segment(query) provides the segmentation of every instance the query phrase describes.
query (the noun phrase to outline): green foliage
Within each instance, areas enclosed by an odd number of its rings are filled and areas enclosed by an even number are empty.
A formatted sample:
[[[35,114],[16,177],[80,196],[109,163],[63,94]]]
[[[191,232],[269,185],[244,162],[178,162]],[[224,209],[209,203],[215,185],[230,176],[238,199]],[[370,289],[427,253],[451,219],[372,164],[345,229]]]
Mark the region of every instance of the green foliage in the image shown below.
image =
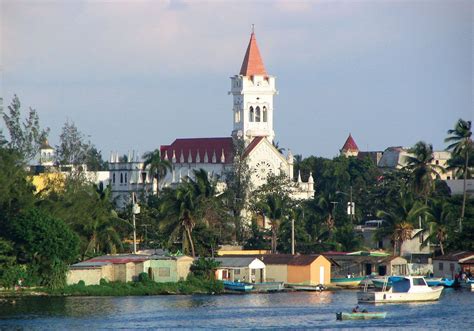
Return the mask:
[[[27,178],[27,174],[25,170],[25,163],[20,153],[12,149],[0,148],[0,233],[4,234],[6,230],[5,226],[9,223],[9,219],[24,209],[29,208],[34,204],[34,187]]]
[[[200,257],[199,259],[195,260],[191,266],[190,270],[195,277],[198,277],[209,280],[215,279],[214,274],[215,269],[221,264],[217,261],[212,258],[208,258]]]
[[[157,195],[159,192],[159,188],[160,180],[166,176],[167,172],[171,170],[171,162],[162,158],[159,149],[153,150],[155,151],[145,153],[143,157],[144,158],[143,169],[148,168],[148,172],[150,176],[156,179],[157,185]]]
[[[108,284],[109,282],[107,279],[103,278],[101,278],[99,282],[99,284],[103,286]]]
[[[78,251],[78,237],[64,222],[38,210],[31,209],[17,215],[8,226],[8,231],[9,237],[15,244],[15,248],[19,262],[30,265],[40,278],[40,284],[53,288],[62,286],[65,281],[65,276],[67,269],[67,265],[76,259]]]
[[[130,282],[126,283],[118,282],[109,282],[105,284],[85,286],[82,280],[77,284],[55,289],[48,289],[47,292],[53,295],[96,296],[133,296],[173,294],[211,294],[222,293],[224,289],[222,282],[213,280],[207,280],[191,276],[185,281],[181,281],[174,283],[157,283],[152,281],[144,282]]]
[[[105,253],[116,253],[122,251],[122,239],[128,235],[132,229],[130,223],[119,217],[114,209],[111,199],[111,191],[110,187],[99,187],[87,181],[81,174],[67,176],[63,190],[50,192],[48,195],[42,196],[38,205],[42,210],[46,210],[54,216],[63,220],[67,224],[79,235],[80,241],[80,253],[83,258],[90,257]]]
[[[142,283],[146,283],[150,281],[149,275],[147,273],[143,272],[138,275],[138,281]]]
[[[38,153],[40,145],[47,137],[49,132],[49,128],[44,130],[40,128],[39,117],[37,111],[31,108],[25,120],[22,123],[21,116],[21,104],[17,95],[14,95],[12,102],[8,107],[8,114],[2,110],[0,113],[9,132],[10,140],[8,143],[8,147],[16,151],[26,160],[31,160]]]
[[[19,280],[27,278],[27,274],[25,266],[21,265],[13,264],[11,264],[7,266],[3,266],[0,276],[0,286],[2,287],[9,288],[13,288],[19,284]]]

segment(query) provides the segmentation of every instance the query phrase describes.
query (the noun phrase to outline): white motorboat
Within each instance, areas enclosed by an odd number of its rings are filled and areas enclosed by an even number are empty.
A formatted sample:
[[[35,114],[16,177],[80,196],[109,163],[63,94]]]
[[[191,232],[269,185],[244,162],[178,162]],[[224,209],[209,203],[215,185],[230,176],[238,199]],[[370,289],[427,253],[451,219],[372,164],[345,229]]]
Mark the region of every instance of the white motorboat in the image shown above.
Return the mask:
[[[357,293],[358,301],[361,303],[383,303],[406,302],[410,302],[433,301],[438,300],[443,290],[443,286],[429,287],[422,276],[405,276],[400,280],[393,283],[390,289],[387,290],[385,285],[381,291],[369,291],[366,286],[363,291]]]

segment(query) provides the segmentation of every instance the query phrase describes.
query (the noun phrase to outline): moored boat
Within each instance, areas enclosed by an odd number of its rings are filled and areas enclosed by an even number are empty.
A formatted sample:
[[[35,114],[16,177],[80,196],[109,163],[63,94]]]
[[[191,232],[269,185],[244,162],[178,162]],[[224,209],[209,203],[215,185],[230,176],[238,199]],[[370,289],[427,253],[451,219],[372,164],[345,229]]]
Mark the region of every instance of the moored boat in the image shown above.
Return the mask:
[[[321,284],[317,285],[290,285],[290,287],[297,291],[321,291],[325,290],[325,287]]]
[[[438,300],[441,295],[443,288],[443,286],[429,287],[422,276],[407,276],[402,279],[392,284],[392,286],[389,290],[381,291],[368,291],[367,288],[363,291],[357,293],[358,302],[363,303],[383,303],[406,302],[412,302],[433,301]]]
[[[474,290],[474,278],[469,278],[465,280],[460,282],[461,287],[466,288],[472,290]]]
[[[425,277],[425,280],[429,287],[430,286],[438,286],[451,287],[455,286],[456,282],[454,279],[445,278]]]
[[[258,292],[273,292],[282,291],[284,288],[284,283],[282,282],[262,282],[260,283],[253,283],[253,289]]]
[[[359,320],[378,319],[385,318],[387,313],[388,312],[353,312],[349,313],[343,312],[338,312],[340,313],[336,313],[336,319],[339,320]]]
[[[365,279],[365,277],[349,277],[351,278],[345,277],[347,278],[331,278],[331,284],[334,285],[342,287],[357,287],[360,285],[361,281]]]
[[[392,285],[392,283],[400,280],[403,279],[403,276],[389,276],[388,279],[386,277],[382,278],[374,278],[370,279],[375,288],[379,288],[382,289],[385,284],[386,288],[390,288]]]
[[[253,285],[246,283],[240,282],[224,281],[224,288],[227,290],[237,291],[244,292],[248,292],[252,290],[253,289]]]

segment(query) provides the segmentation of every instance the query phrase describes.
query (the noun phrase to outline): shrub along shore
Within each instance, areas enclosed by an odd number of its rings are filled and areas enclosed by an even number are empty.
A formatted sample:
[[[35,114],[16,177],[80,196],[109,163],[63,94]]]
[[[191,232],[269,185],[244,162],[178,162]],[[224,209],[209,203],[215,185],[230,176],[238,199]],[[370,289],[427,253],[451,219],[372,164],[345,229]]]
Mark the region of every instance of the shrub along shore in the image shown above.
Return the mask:
[[[135,282],[130,282],[126,283],[120,282],[108,282],[102,279],[100,285],[92,285],[86,286],[82,281],[77,284],[67,286],[55,289],[43,288],[27,289],[22,289],[15,291],[8,291],[0,292],[0,296],[6,297],[29,296],[37,296],[41,295],[50,296],[135,296],[158,295],[179,295],[202,294],[219,294],[224,292],[223,282],[213,280],[207,280],[194,277],[188,277],[187,281],[180,281],[173,283],[159,283],[145,279]]]

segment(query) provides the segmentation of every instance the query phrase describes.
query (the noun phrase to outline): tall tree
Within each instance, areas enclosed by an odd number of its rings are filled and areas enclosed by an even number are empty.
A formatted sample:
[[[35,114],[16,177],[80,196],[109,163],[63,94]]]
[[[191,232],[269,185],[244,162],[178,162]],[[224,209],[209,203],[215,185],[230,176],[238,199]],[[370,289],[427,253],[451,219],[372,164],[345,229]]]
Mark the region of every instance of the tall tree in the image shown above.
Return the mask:
[[[150,176],[152,177],[154,182],[156,179],[156,188],[157,186],[156,194],[159,195],[159,186],[160,182],[172,168],[170,161],[163,159],[161,156],[160,150],[156,149],[154,151],[148,152],[144,154],[144,158],[143,171],[148,167],[148,171]]]
[[[234,227],[233,236],[235,242],[242,242],[244,238],[244,233],[243,229],[244,219],[242,212],[247,206],[248,196],[252,188],[250,167],[245,156],[245,147],[243,139],[234,139],[234,156],[232,169],[226,172],[224,177],[226,184],[226,189],[223,195],[223,199],[224,207],[227,208],[233,219]]]
[[[390,237],[393,244],[394,255],[395,254],[401,255],[401,247],[404,241],[411,238],[414,226],[421,216],[423,216],[427,213],[428,207],[420,202],[415,200],[411,194],[407,192],[401,191],[397,200],[393,202],[392,206],[388,205],[385,210],[379,210],[377,213],[377,217],[379,217],[385,221],[382,227],[380,227],[376,233],[377,239],[382,240],[387,237]]]
[[[60,136],[60,144],[56,148],[56,156],[57,160],[60,164],[67,165],[79,165],[85,163],[88,150],[90,148],[90,144],[85,141],[85,137],[83,133],[79,131],[77,127],[74,122],[66,121],[62,128]]]
[[[414,155],[412,156],[407,156],[405,169],[411,172],[413,188],[415,193],[424,198],[425,203],[427,205],[428,197],[434,188],[434,178],[439,177],[439,173],[445,171],[442,167],[433,163],[434,158],[432,145],[421,141],[408,151]]]
[[[188,248],[189,248],[193,257],[195,257],[195,251],[192,233],[198,219],[199,211],[199,207],[196,203],[197,200],[192,187],[188,182],[183,182],[174,190],[168,190],[161,208],[164,217],[160,224],[163,229],[167,230],[170,234],[170,240],[173,240],[181,235],[182,241],[182,248],[183,252],[189,251]]]
[[[436,243],[439,245],[442,256],[445,254],[444,247],[449,233],[453,209],[451,205],[447,202],[442,200],[435,200],[430,203],[428,214],[429,222],[428,226],[429,234],[423,241],[422,246],[425,246],[431,243]]]
[[[464,165],[463,182],[463,201],[461,213],[460,224],[460,230],[462,230],[462,222],[464,218],[465,214],[465,210],[467,197],[466,186],[468,172],[469,162],[469,154],[471,147],[473,143],[471,138],[472,134],[471,121],[466,121],[462,119],[459,119],[454,128],[447,131],[449,136],[444,141],[451,144],[445,149],[452,151],[453,156],[462,156],[465,161]]]
[[[21,116],[21,104],[17,95],[14,95],[12,102],[8,107],[8,113],[1,111],[2,116],[10,136],[10,140],[8,143],[8,147],[16,150],[28,161],[34,158],[38,153],[40,145],[47,137],[49,133],[49,128],[41,129],[38,114],[36,110],[31,107],[26,118],[22,123]]]
[[[279,195],[273,194],[268,194],[258,205],[258,207],[265,217],[269,219],[270,223],[271,231],[271,251],[274,255],[277,251],[278,231],[286,209],[285,202]]]

